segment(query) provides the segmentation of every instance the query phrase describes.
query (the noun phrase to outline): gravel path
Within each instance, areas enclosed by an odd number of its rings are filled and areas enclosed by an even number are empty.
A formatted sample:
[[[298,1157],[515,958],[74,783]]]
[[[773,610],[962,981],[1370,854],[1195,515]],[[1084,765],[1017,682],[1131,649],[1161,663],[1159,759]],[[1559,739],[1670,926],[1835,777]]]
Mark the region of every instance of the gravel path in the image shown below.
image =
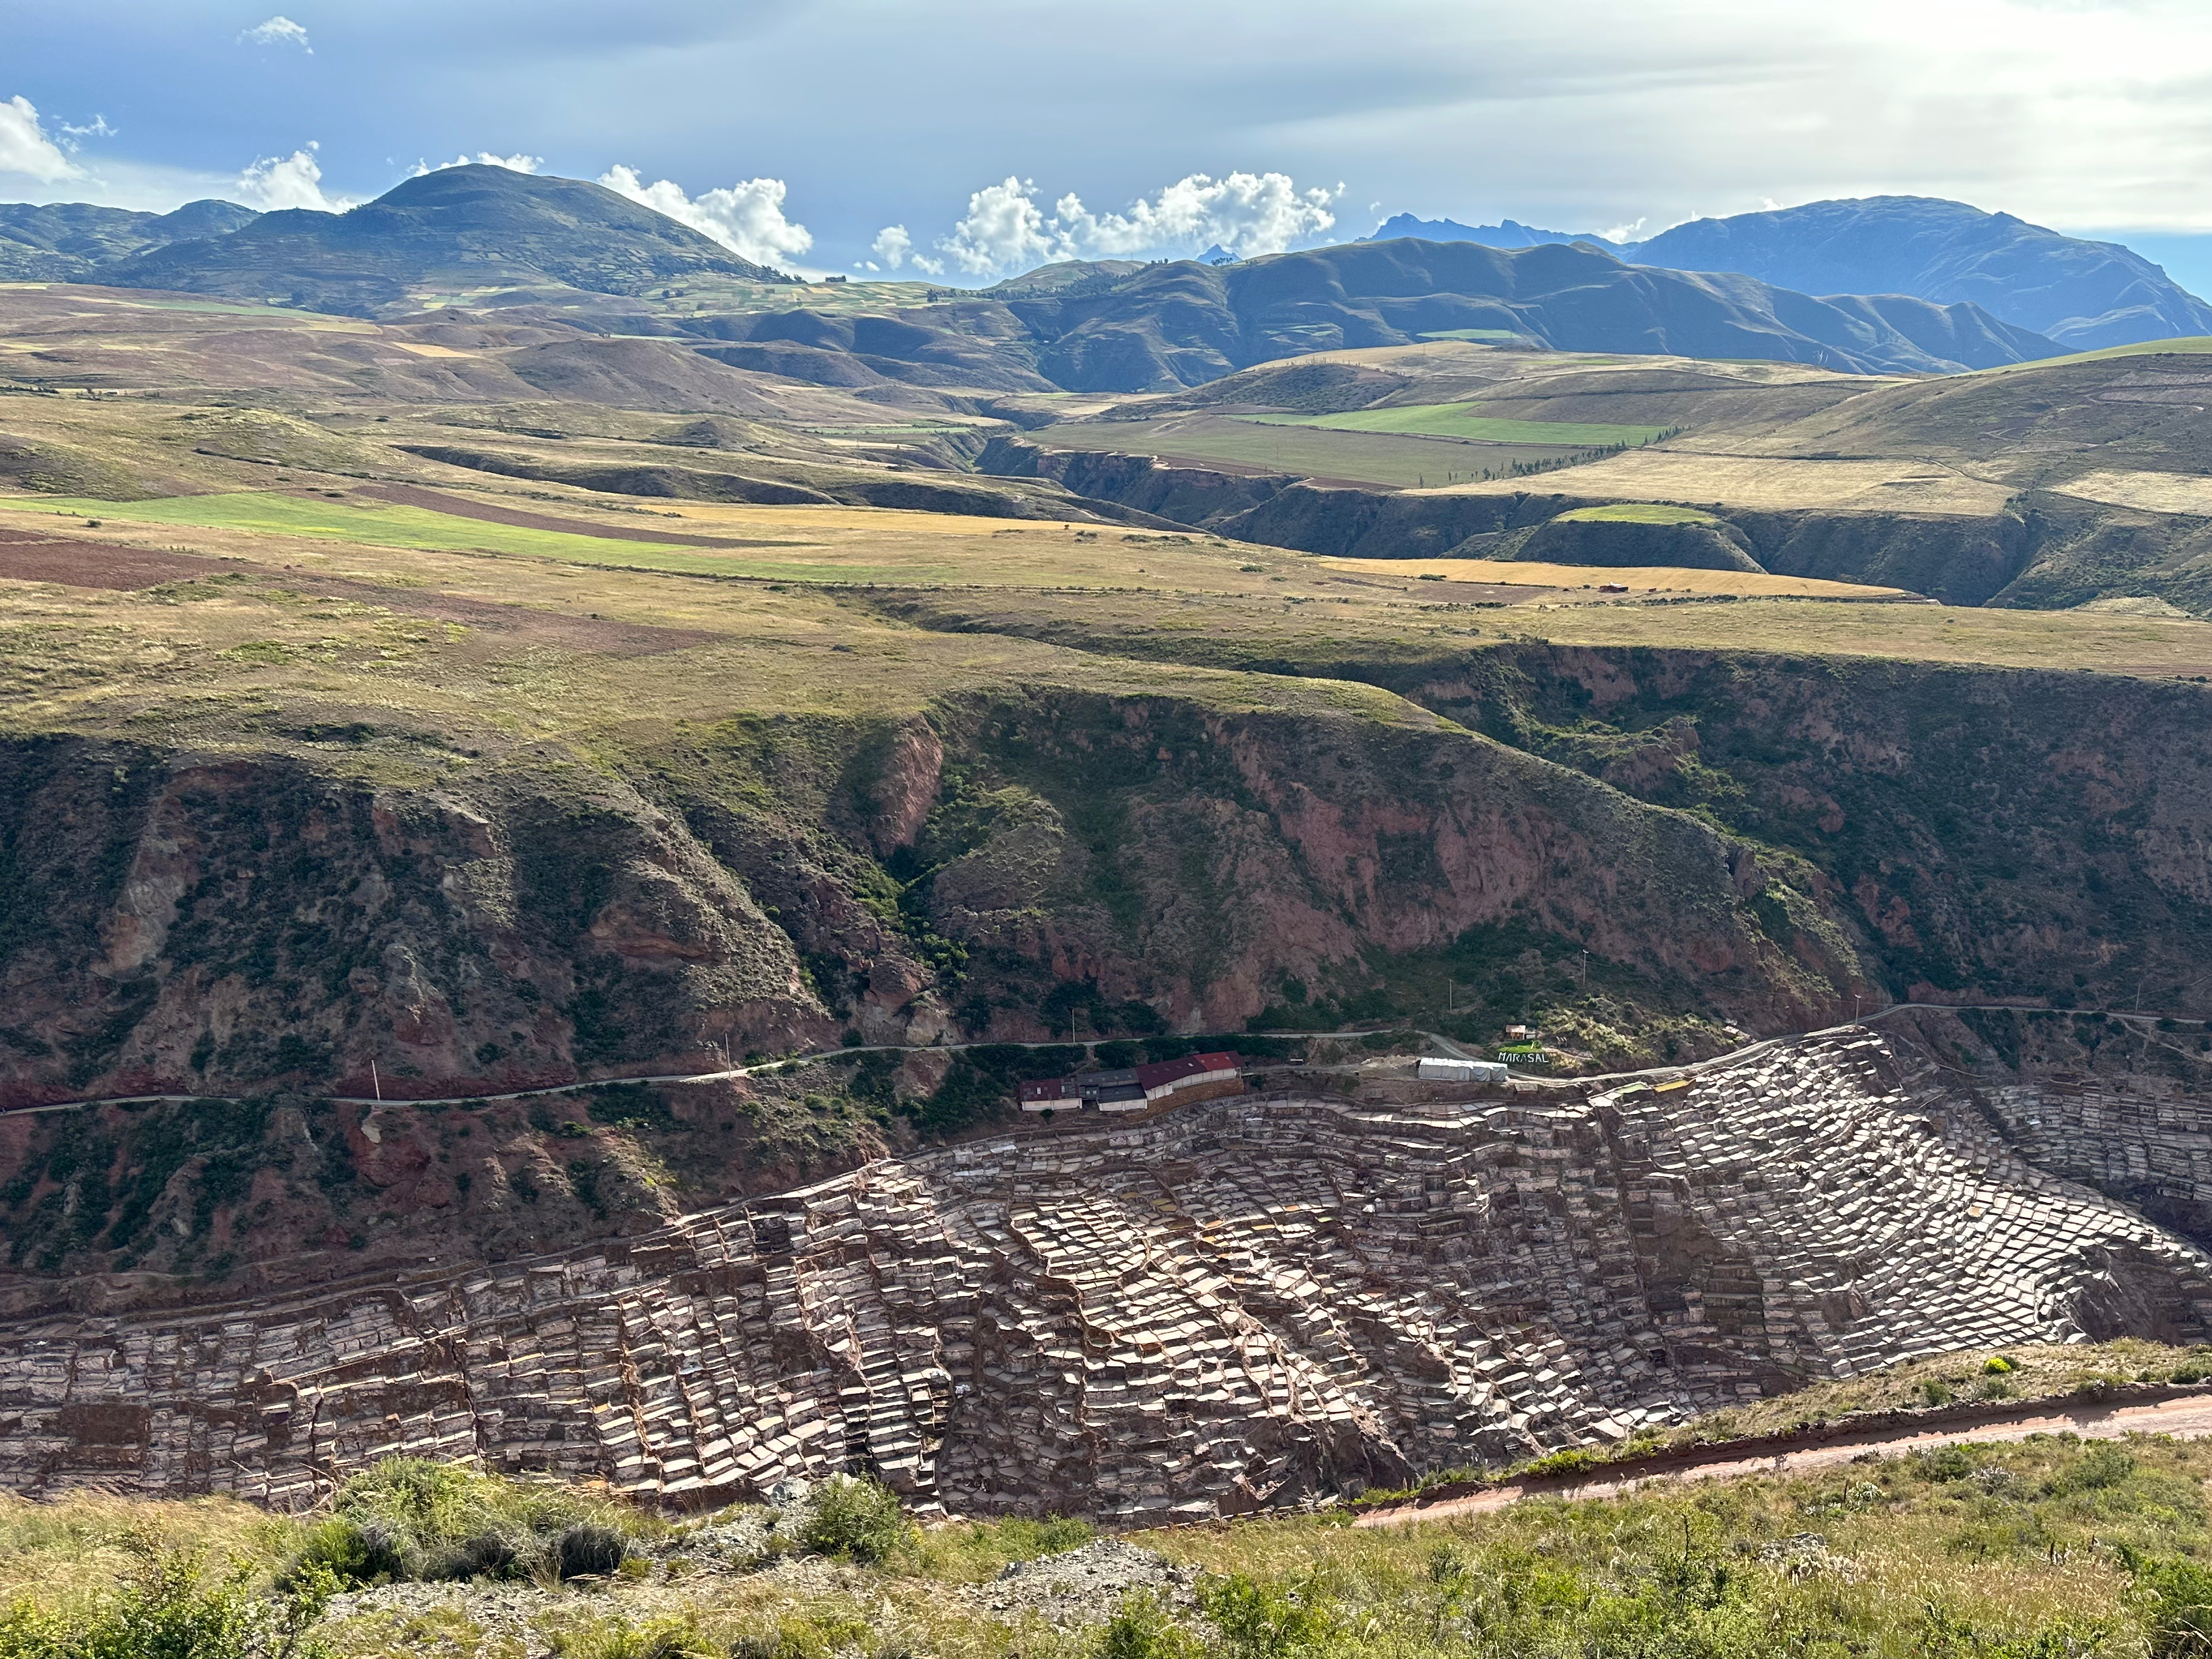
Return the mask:
[[[1799,1473],[1843,1464],[1869,1451],[1896,1455],[1960,1443],[2014,1442],[2041,1433],[2072,1432],[2086,1439],[2112,1439],[2136,1433],[2162,1434],[2181,1438],[2212,1437],[2212,1392],[2143,1404],[2118,1406],[2027,1404],[2018,1413],[1977,1424],[1905,1435],[1874,1433],[1813,1443],[1794,1451],[1745,1457],[1717,1445],[1711,1456],[1651,1474],[1601,1477],[1574,1485],[1515,1483],[1429,1504],[1412,1503],[1366,1511],[1353,1522],[1355,1528],[1380,1527],[1500,1510],[1528,1497],[1601,1498],[1626,1493],[1646,1484],[1729,1478],[1757,1474]]]

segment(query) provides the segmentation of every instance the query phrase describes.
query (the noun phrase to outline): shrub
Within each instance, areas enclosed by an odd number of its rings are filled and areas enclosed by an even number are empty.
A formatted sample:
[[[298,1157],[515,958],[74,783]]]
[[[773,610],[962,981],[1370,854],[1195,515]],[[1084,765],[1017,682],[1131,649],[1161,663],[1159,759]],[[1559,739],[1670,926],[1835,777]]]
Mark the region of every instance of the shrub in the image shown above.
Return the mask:
[[[311,1531],[283,1577],[286,1583],[311,1572],[325,1572],[340,1587],[367,1586],[403,1580],[520,1579],[546,1570],[565,1577],[614,1572],[626,1554],[625,1534],[635,1524],[617,1508],[552,1485],[510,1480],[469,1468],[415,1459],[389,1459],[347,1481],[337,1497],[332,1517]]]
[[[2055,1472],[2044,1484],[2046,1495],[2061,1496],[2083,1492],[2105,1490],[2122,1484],[2136,1472],[2136,1458],[2118,1446],[2107,1443],[2093,1444],[2077,1461]]]
[[[1919,1383],[1918,1391],[1924,1404],[1931,1407],[1939,1407],[1951,1405],[1956,1398],[1953,1389],[1940,1381],[1930,1379]]]
[[[336,1516],[313,1528],[278,1583],[286,1589],[311,1583],[317,1573],[325,1574],[341,1589],[373,1587],[413,1577],[414,1565],[406,1538],[396,1528],[382,1520],[357,1521],[349,1516]]]
[[[1983,1370],[1985,1375],[2002,1376],[2008,1374],[2015,1369],[2012,1363],[2002,1356],[1991,1356],[1984,1364]]]
[[[305,1630],[319,1611],[319,1599],[295,1597],[270,1600],[250,1596],[236,1576],[210,1582],[191,1557],[143,1552],[137,1569],[119,1589],[81,1608],[45,1612],[23,1601],[0,1613],[0,1659],[328,1659],[328,1647]]]
[[[1979,1466],[1979,1460],[1974,1449],[1966,1444],[1956,1443],[1913,1454],[1911,1459],[1922,1478],[1938,1483],[1947,1483],[1964,1480],[1972,1475]]]
[[[667,1617],[635,1626],[619,1620],[609,1620],[553,1634],[550,1645],[554,1659],[719,1659],[719,1650],[699,1634],[695,1622],[690,1617]]]
[[[1196,1640],[1176,1624],[1169,1608],[1155,1595],[1133,1592],[1126,1596],[1091,1644],[1091,1659],[1197,1659],[1200,1650]]]
[[[553,1555],[559,1577],[564,1581],[586,1577],[606,1577],[617,1572],[627,1553],[627,1541],[610,1527],[592,1522],[581,1522],[568,1526],[559,1536]]]
[[[817,1554],[872,1565],[884,1560],[907,1540],[909,1530],[896,1496],[878,1481],[841,1476],[826,1482],[814,1492],[811,1510],[798,1534],[802,1547]]]
[[[1336,1623],[1334,1608],[1328,1597],[1311,1583],[1295,1593],[1273,1584],[1263,1584],[1237,1574],[1207,1580],[1198,1591],[1200,1608],[1219,1632],[1233,1659],[1280,1659],[1319,1650],[1333,1638]]]
[[[1536,1459],[1523,1467],[1521,1473],[1527,1477],[1565,1477],[1583,1474],[1597,1467],[1601,1460],[1593,1452],[1585,1449],[1565,1449]]]
[[[463,1582],[479,1578],[506,1579],[525,1577],[528,1567],[525,1549],[506,1533],[491,1528],[471,1534],[437,1554],[422,1571],[423,1578]]]
[[[2147,1645],[2149,1659],[2212,1659],[2212,1568],[2179,1557],[2158,1558],[2146,1556],[2123,1546],[2122,1560],[2147,1596]]]

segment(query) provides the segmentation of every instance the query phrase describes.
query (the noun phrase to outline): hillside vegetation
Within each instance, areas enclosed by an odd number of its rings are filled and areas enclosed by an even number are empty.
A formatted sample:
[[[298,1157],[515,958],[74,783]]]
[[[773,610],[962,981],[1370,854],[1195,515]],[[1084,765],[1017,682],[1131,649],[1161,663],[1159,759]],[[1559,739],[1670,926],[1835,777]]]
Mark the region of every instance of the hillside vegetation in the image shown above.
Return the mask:
[[[1262,1656],[1630,1653],[1752,1657],[1786,1650],[1958,1656],[2064,1654],[2183,1659],[2212,1610],[2203,1482],[2212,1466],[2198,1446],[2138,1437],[2114,1443],[2039,1434],[2018,1445],[1956,1445],[1821,1471],[1645,1491],[1620,1498],[1533,1502],[1488,1515],[1353,1531],[1340,1510],[1100,1540],[1083,1523],[1054,1520],[913,1524],[864,1482],[831,1482],[777,1504],[689,1518],[659,1517],[546,1482],[519,1485],[455,1468],[394,1462],[348,1482],[321,1516],[276,1521],[225,1501],[157,1504],[87,1498],[0,1510],[0,1579],[19,1600],[0,1620],[0,1651],[18,1659],[89,1652],[165,1653],[183,1659],[374,1659],[428,1650],[447,1655],[845,1659],[845,1656]]]

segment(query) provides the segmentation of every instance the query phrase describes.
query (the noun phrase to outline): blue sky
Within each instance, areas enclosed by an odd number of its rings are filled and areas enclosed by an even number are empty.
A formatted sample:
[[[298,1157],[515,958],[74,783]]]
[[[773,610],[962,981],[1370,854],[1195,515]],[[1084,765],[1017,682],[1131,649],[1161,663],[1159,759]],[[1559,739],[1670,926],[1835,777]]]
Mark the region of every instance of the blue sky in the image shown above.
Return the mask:
[[[423,165],[489,155],[572,176],[609,179],[757,254],[809,270],[896,266],[973,282],[1052,256],[1190,252],[1218,240],[1245,253],[1363,234],[1395,211],[1648,234],[1681,219],[1837,196],[1902,191],[1958,198],[2075,232],[2140,240],[2203,293],[2212,281],[2212,9],[2199,0],[1867,0],[1848,7],[1790,0],[1587,0],[1554,8],[1484,0],[0,0],[0,200],[84,200],[161,208],[211,193],[262,205],[343,204],[375,195]]]

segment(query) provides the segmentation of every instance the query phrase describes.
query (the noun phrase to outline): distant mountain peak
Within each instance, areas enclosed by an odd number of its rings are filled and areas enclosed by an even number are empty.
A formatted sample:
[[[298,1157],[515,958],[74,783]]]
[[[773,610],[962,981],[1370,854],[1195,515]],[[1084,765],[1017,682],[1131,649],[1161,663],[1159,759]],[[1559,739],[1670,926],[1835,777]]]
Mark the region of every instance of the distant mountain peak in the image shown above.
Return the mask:
[[[1401,213],[1383,222],[1371,235],[1359,240],[1368,243],[1409,237],[1435,242],[1469,242],[1508,250],[1551,244],[1568,244],[1584,241],[1607,246],[1595,232],[1561,232],[1531,227],[1507,217],[1496,225],[1470,226],[1449,219],[1423,220],[1409,213]]]
[[[562,287],[626,295],[708,273],[778,283],[793,278],[738,257],[694,229],[598,184],[479,164],[439,169],[404,181],[379,198],[338,215],[298,210],[266,214],[223,235],[156,248],[123,263],[101,278],[122,285],[262,297],[278,293],[305,307],[368,315],[414,302],[421,289]]]
[[[2074,350],[2212,332],[2212,307],[2172,281],[2159,266],[2121,245],[2069,237],[2013,216],[1942,198],[1893,195],[1830,200],[1680,224],[1623,253],[1637,263],[1686,270],[1740,272],[1776,285],[1820,295],[1902,295],[1943,304],[1971,301],[2006,323],[2040,333]]]

